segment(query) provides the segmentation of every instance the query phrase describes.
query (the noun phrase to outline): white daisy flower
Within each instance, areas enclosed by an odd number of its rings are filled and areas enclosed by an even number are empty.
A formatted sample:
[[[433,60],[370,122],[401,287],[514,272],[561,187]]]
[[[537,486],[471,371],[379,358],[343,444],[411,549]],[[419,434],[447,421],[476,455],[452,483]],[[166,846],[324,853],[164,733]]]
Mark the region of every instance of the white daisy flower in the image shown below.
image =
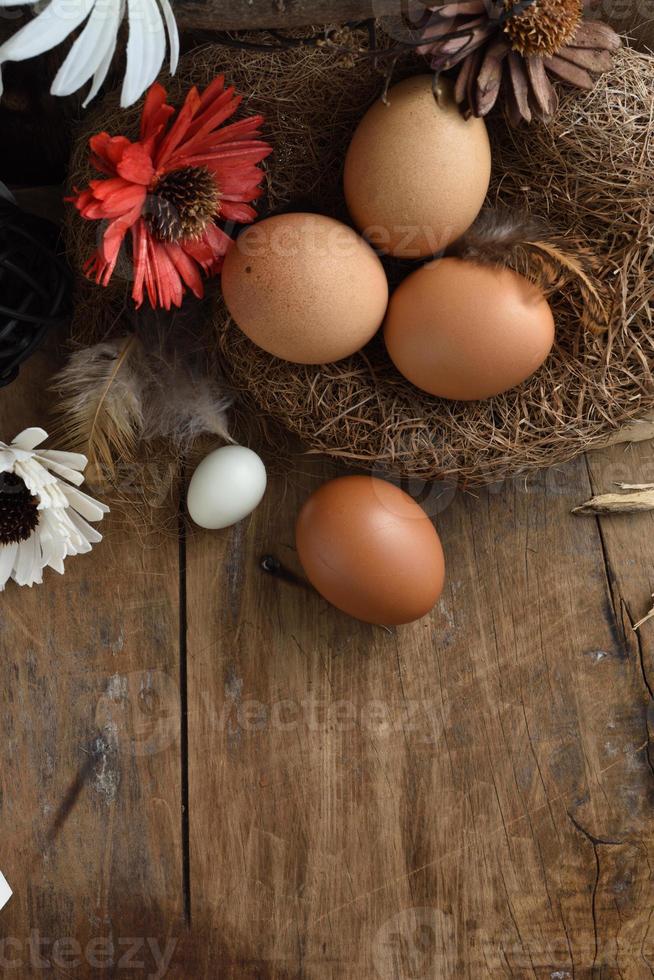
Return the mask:
[[[0,592],[11,577],[21,587],[42,583],[43,568],[50,567],[63,575],[65,557],[90,552],[93,545],[103,538],[87,521],[101,521],[109,508],[76,488],[84,482],[82,473],[88,463],[86,457],[76,453],[37,449],[47,438],[47,433],[41,428],[29,428],[20,433],[10,445],[0,442]]]
[[[49,4],[31,21],[0,46],[0,97],[2,93],[2,63],[9,61],[20,61],[34,57],[54,48],[85,23],[54,80],[51,91],[56,96],[70,95],[91,80],[91,88],[84,103],[85,107],[95,97],[106,77],[116,49],[118,31],[126,13],[129,21],[129,34],[127,48],[127,64],[121,98],[121,107],[131,106],[157,78],[166,54],[166,33],[170,51],[170,72],[176,73],[179,55],[179,36],[170,0],[52,0]],[[36,4],[40,0],[0,0],[0,9],[25,4]]]

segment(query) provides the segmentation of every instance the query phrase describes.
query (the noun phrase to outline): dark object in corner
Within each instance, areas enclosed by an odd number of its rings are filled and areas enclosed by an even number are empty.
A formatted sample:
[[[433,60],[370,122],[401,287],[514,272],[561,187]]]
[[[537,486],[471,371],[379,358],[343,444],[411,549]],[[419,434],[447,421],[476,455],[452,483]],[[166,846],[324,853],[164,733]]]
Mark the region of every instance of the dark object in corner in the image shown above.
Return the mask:
[[[30,356],[41,342],[49,328],[60,322],[69,310],[70,278],[68,270],[55,252],[58,236],[58,228],[46,220],[27,213],[5,198],[0,198],[0,387],[6,386],[17,377],[20,365]]]
[[[0,162],[0,179],[8,184],[26,186],[45,186],[64,182],[71,148],[73,126],[80,113],[80,97],[76,95],[65,98],[58,98],[50,94],[51,83],[70,45],[66,42],[43,56],[18,63],[8,62],[3,65],[4,94],[0,100],[0,144],[2,151]],[[19,29],[23,21],[12,21],[0,26],[0,41]]]

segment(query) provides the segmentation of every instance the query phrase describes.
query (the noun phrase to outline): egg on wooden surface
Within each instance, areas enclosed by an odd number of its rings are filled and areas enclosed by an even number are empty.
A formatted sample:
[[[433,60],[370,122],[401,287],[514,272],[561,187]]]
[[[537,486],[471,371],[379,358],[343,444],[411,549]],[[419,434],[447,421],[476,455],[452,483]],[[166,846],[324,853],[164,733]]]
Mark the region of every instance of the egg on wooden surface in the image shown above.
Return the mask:
[[[344,174],[344,189],[349,212],[356,226],[378,248],[395,256],[409,259],[429,256],[441,251],[464,233],[474,221],[482,206],[488,189],[491,170],[490,142],[483,119],[472,117],[465,119],[454,99],[451,83],[443,78],[439,82],[440,98],[436,100],[432,89],[433,75],[420,75],[401,82],[388,92],[388,105],[380,99],[370,108],[357,127],[347,153]]]
[[[306,364],[330,363],[355,353],[371,339],[382,323],[388,302],[388,285],[382,265],[372,248],[351,228],[329,217],[305,213],[290,213],[267,218],[244,230],[226,256],[222,273],[222,289],[226,305],[235,322],[250,340],[269,353],[291,362]]]
[[[223,529],[237,523],[256,509],[264,495],[267,483],[266,469],[260,457],[250,449],[236,444],[219,448],[208,455],[197,467],[190,481],[187,497],[187,507],[189,515],[196,524],[207,529]]]
[[[373,624],[396,625],[408,623],[420,618],[431,610],[442,592],[445,575],[443,550],[436,530],[422,508],[406,493],[394,485],[370,476],[347,476],[325,483],[307,500],[300,513],[296,527],[296,542],[299,559],[310,582],[324,598],[339,609],[360,620]]]
[[[525,278],[510,269],[483,265],[456,258],[444,258],[427,264],[406,278],[391,297],[384,328],[384,337],[389,354],[398,370],[418,388],[442,398],[467,401],[485,399],[504,392],[523,382],[545,362],[554,342],[555,326],[551,309],[541,290]]]

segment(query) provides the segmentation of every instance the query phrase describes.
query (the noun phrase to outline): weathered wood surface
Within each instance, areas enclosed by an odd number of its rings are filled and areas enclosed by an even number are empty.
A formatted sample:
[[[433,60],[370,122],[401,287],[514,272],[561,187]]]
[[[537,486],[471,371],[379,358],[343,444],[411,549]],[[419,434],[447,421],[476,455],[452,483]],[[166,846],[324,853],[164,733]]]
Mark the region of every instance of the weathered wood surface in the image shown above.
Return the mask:
[[[447,553],[449,578],[445,596],[433,617],[395,633],[358,625],[291,586],[262,578],[257,559],[270,549],[294,566],[292,520],[310,481],[289,479],[282,508],[276,490],[245,527],[217,536],[194,535],[187,557],[192,907],[220,922],[205,961],[237,978],[267,976],[325,978],[646,976],[654,965],[654,938],[648,930],[654,895],[648,860],[652,837],[652,770],[648,757],[649,664],[652,632],[644,627],[639,646],[628,619],[648,609],[647,537],[639,520],[602,533],[596,520],[570,517],[569,509],[592,489],[583,458],[531,486],[504,486],[472,498],[457,495],[438,520]],[[621,459],[619,453],[591,463],[595,484]]]
[[[652,855],[654,778],[650,756],[654,623],[634,636],[630,624],[648,610],[653,581],[652,514],[598,521],[569,515],[570,507],[621,480],[652,480],[651,444],[607,450],[524,484],[493,488],[476,496],[427,494],[424,503],[436,516],[450,562],[447,590],[433,617],[393,633],[355,623],[297,587],[264,576],[258,558],[270,550],[296,569],[292,525],[299,504],[327,470],[298,459],[295,474],[274,478],[261,510],[239,527],[221,534],[189,531],[182,557],[185,603],[180,607],[178,544],[169,538],[144,541],[109,520],[103,545],[33,592],[9,587],[0,599],[3,707],[1,867],[16,893],[0,916],[2,976],[57,976],[136,976],[398,980],[503,977],[646,977],[654,970]],[[3,434],[42,418],[45,353],[31,363],[20,382],[0,395]],[[93,752],[87,781],[55,841],[49,839],[54,819],[79,771]],[[186,624],[186,643],[179,644],[179,621]],[[129,939],[136,965],[128,968]]]
[[[408,6],[400,0],[195,0],[173,0],[178,21],[183,29],[224,30],[262,28],[274,28],[281,29],[319,24],[335,24],[366,19],[372,17],[385,17],[400,18]],[[638,2],[624,4],[605,4],[596,14],[609,21],[621,32],[630,33],[641,44],[654,48],[654,22],[647,4]]]
[[[0,813],[3,831],[0,865],[16,894],[0,915],[0,977],[169,977],[175,980],[480,980],[503,977],[561,980],[639,980],[654,973],[653,879],[654,802],[654,619],[634,635],[630,625],[648,611],[654,591],[652,513],[613,518],[572,517],[570,508],[618,483],[653,481],[652,442],[609,448],[531,481],[491,488],[475,497],[411,489],[435,516],[448,556],[448,586],[436,612],[420,623],[391,633],[354,623],[305,591],[264,576],[258,559],[271,550],[294,568],[293,522],[302,499],[332,469],[298,458],[294,472],[273,478],[261,509],[236,529],[212,534],[189,529],[181,545],[171,536],[142,536],[110,517],[102,546],[32,592],[9,587],[0,597],[0,682],[3,692]],[[0,394],[0,439],[44,419],[52,349],[32,359],[19,382]],[[208,2],[201,27],[214,22]]]
[[[177,541],[161,538],[138,539],[111,516],[102,527],[107,539],[92,554],[71,561],[63,578],[49,571],[44,586],[20,590],[11,584],[0,597],[0,687],[4,698],[1,719],[0,867],[13,888],[15,895],[0,915],[0,977],[50,977],[105,976],[111,962],[118,964],[130,956],[153,971],[156,954],[177,934],[184,919],[183,850],[181,845],[179,655],[179,574]],[[8,440],[25,426],[44,423],[48,398],[44,388],[56,352],[48,348],[32,359],[19,382],[0,393],[1,438]],[[118,976],[146,975],[125,969]],[[65,820],[66,803],[73,808]]]

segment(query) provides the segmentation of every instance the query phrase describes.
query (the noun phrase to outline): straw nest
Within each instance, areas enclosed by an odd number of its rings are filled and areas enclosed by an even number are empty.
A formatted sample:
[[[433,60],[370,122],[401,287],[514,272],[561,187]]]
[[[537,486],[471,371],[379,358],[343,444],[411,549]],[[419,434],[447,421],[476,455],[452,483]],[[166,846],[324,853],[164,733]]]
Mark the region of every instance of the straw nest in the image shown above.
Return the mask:
[[[332,365],[308,368],[283,362],[254,347],[228,317],[217,288],[200,308],[208,349],[216,345],[224,369],[249,419],[273,419],[300,437],[309,451],[322,453],[349,463],[421,479],[443,478],[474,487],[562,462],[607,439],[612,431],[654,408],[652,297],[654,293],[651,265],[654,248],[654,58],[627,48],[618,53],[614,66],[588,94],[562,90],[559,112],[550,123],[512,131],[499,117],[491,125],[494,173],[488,204],[530,213],[547,221],[552,231],[593,249],[600,259],[599,279],[612,298],[613,318],[608,332],[598,335],[580,327],[577,297],[554,298],[557,332],[556,346],[544,366],[521,387],[482,403],[447,402],[421,393],[395,371],[378,337],[361,353]],[[190,81],[202,85],[222,70],[248,97],[248,109],[264,112],[275,153],[268,166],[266,212],[286,207],[311,208],[344,218],[340,182],[344,152],[357,121],[382,88],[382,74],[370,57],[355,57],[353,66],[329,48],[297,48],[272,54],[213,45],[189,55],[168,91],[178,101]],[[138,113],[118,113],[116,100],[110,97],[97,115],[88,118],[74,158],[72,183],[84,183],[89,177],[85,146],[89,135],[99,129],[127,133],[136,127]],[[84,318],[109,324],[126,295],[123,281],[104,294],[93,287],[91,305],[79,304]],[[93,246],[92,232],[73,217],[68,226],[68,245],[78,269]]]

